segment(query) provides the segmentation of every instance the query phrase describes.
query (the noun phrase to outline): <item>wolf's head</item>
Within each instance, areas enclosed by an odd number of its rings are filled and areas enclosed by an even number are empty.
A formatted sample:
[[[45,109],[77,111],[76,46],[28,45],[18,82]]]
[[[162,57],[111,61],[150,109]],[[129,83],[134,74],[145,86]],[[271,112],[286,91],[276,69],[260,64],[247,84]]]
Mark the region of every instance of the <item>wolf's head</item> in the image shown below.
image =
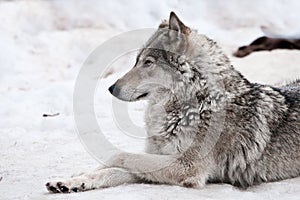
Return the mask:
[[[211,76],[215,74],[219,74],[229,62],[227,58],[216,45],[214,42],[203,35],[199,35],[181,22],[174,12],[170,13],[169,21],[163,21],[160,25],[158,29],[141,50],[138,55],[134,67],[114,84],[108,89],[114,96],[125,101],[134,101],[142,99],[154,100],[173,94],[181,94],[181,97],[194,95],[196,91],[204,91]],[[209,84],[214,85],[214,83]]]

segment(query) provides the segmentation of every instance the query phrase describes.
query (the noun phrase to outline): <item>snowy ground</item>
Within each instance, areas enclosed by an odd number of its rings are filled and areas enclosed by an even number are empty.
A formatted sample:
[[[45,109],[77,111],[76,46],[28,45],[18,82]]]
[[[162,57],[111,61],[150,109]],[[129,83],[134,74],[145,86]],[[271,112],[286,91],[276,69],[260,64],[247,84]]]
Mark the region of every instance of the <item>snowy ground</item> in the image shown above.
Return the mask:
[[[0,118],[0,199],[6,200],[15,199],[32,199],[36,200],[53,199],[210,199],[300,199],[300,178],[265,184],[242,191],[229,185],[209,185],[201,190],[188,189],[175,186],[147,185],[128,185],[76,194],[48,194],[44,186],[48,180],[68,177],[74,173],[96,168],[98,163],[84,148],[75,130],[72,106],[72,97],[76,77],[84,61],[93,50],[103,42],[115,35],[137,28],[156,27],[162,18],[167,18],[170,10],[175,10],[185,23],[217,40],[229,56],[238,46],[246,44],[261,35],[259,25],[269,25],[277,32],[289,35],[298,34],[300,30],[299,22],[300,16],[298,9],[300,5],[299,1],[244,1],[234,0],[226,1],[216,0],[198,1],[186,3],[182,1],[130,1],[99,1],[95,0],[83,1],[50,1],[29,0],[25,1],[0,1],[0,82],[0,95],[1,103]],[[275,50],[277,51],[255,53],[243,59],[232,58],[233,64],[251,81],[274,84],[300,77],[300,51]],[[133,64],[133,58],[114,65],[112,71],[119,71],[103,80],[97,91],[95,107],[99,123],[112,143],[125,150],[138,152],[142,150],[143,142],[124,135],[114,123],[111,108],[111,98],[106,88]],[[129,105],[131,118],[142,126],[142,116],[145,102]],[[60,113],[55,117],[42,118],[43,113],[51,114]]]

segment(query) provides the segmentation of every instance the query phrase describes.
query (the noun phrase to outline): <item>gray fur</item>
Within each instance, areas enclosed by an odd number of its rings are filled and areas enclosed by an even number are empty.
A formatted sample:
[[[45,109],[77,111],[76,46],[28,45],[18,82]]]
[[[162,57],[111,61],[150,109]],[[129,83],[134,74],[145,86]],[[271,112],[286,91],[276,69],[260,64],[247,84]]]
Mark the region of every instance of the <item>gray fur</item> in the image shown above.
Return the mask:
[[[110,90],[114,96],[125,101],[148,100],[149,104],[145,115],[146,127],[149,136],[146,146],[147,154],[143,155],[124,153],[113,157],[109,162],[109,166],[121,173],[119,168],[125,170],[127,174],[124,180],[104,185],[113,186],[128,182],[142,182],[147,181],[178,185],[197,188],[202,187],[208,182],[220,182],[229,183],[243,188],[264,182],[276,181],[295,177],[300,175],[300,80],[278,88],[270,86],[251,83],[233,68],[229,60],[215,42],[184,25],[175,14],[171,13],[169,23],[163,22],[155,34],[149,40],[139,54],[134,68],[112,86]],[[169,163],[167,167],[157,168]],[[90,181],[86,177],[81,181]],[[104,173],[102,168],[98,173]],[[101,184],[96,188],[102,188]]]

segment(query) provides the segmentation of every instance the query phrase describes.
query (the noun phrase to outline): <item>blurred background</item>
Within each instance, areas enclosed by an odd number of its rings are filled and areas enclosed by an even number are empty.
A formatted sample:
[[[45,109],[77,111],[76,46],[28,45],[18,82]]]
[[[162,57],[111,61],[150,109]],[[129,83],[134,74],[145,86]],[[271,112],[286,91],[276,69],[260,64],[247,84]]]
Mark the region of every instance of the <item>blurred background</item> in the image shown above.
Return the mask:
[[[163,19],[167,19],[170,11],[173,10],[186,24],[216,40],[229,56],[239,46],[249,43],[263,34],[259,26],[267,26],[274,31],[286,35],[300,35],[300,11],[300,2],[296,0],[266,0],[262,1],[258,0],[249,1],[231,0],[224,1],[220,0],[204,0],[198,1],[168,0],[164,1],[154,0],[149,1],[145,0],[138,1],[128,0],[119,1],[115,0],[106,1],[92,0],[15,0],[1,1],[0,3],[0,17],[1,21],[0,28],[0,40],[2,47],[0,58],[1,67],[7,73],[1,73],[1,78],[9,77],[22,84],[25,88],[30,80],[34,80],[38,74],[44,76],[44,80],[63,78],[65,80],[74,77],[78,68],[93,49],[106,40],[125,31],[143,28],[155,28]],[[250,67],[253,73],[246,71],[247,75],[257,81],[273,83],[278,80],[269,80],[269,73],[282,76],[282,78],[289,78],[289,76],[282,73],[282,70],[297,70],[286,65],[297,65],[295,64],[285,64],[284,60],[297,62],[298,58],[291,56],[295,52],[290,53],[274,52],[276,56],[272,57],[272,63],[265,62],[265,54],[269,57],[269,53],[260,54],[253,59],[248,58],[244,61],[238,59],[233,61],[241,71]],[[16,72],[22,72],[22,77],[9,75]],[[269,64],[273,65],[271,73],[267,68]],[[25,73],[27,78],[24,80]]]
[[[41,199],[39,195],[45,195],[44,183],[50,179],[69,176],[74,172],[96,167],[96,161],[91,158],[81,145],[74,129],[72,102],[73,90],[77,75],[83,63],[94,49],[110,38],[127,31],[144,28],[156,28],[162,20],[168,18],[170,11],[174,11],[185,24],[217,41],[231,59],[234,66],[246,76],[250,81],[268,84],[278,84],[300,77],[300,51],[292,50],[275,50],[271,52],[256,52],[244,58],[236,58],[231,55],[240,46],[248,44],[257,38],[266,34],[261,31],[260,26],[266,26],[270,32],[285,36],[294,36],[300,38],[300,1],[296,0],[225,0],[164,0],[142,0],[138,1],[127,0],[0,0],[0,97],[1,101],[0,119],[0,193],[3,199]],[[95,107],[97,116],[105,129],[111,134],[112,141],[124,148],[139,152],[143,146],[138,141],[120,140],[119,131],[115,125],[109,112],[111,98],[106,88],[134,64],[134,56],[114,64],[109,71],[110,76],[106,78],[96,97]],[[285,188],[275,184],[270,188],[266,188],[254,191],[261,194],[257,196],[253,194],[249,198],[269,197],[273,190],[279,191],[283,194],[287,191],[298,192],[298,197],[300,189],[296,182],[286,182]],[[142,122],[143,105],[135,105],[132,109],[134,121]],[[223,199],[223,193],[213,192],[215,188],[210,188],[205,195]],[[43,117],[43,114],[54,114],[56,117]],[[240,191],[235,191],[236,198],[240,199]],[[57,197],[47,196],[47,199],[57,199]],[[82,195],[92,195],[96,193],[91,193]],[[171,190],[169,195],[173,195]]]

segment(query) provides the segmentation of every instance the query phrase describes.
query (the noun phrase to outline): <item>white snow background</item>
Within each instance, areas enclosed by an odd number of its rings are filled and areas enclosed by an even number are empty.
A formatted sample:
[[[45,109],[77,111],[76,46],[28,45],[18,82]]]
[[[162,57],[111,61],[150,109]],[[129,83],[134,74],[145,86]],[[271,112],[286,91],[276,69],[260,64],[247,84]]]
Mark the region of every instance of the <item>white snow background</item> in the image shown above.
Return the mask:
[[[262,35],[260,26],[265,25],[275,32],[285,35],[295,35],[300,33],[300,0],[253,0],[249,1],[233,0],[224,1],[220,0],[185,1],[181,0],[168,1],[152,0],[147,1],[113,0],[102,1],[94,0],[17,0],[7,1],[1,0],[0,5],[0,118],[0,187],[0,200],[25,199],[43,200],[48,199],[123,199],[194,199],[300,199],[300,178],[259,185],[243,191],[226,184],[211,184],[200,190],[164,185],[135,184],[71,194],[49,194],[43,184],[52,179],[67,178],[77,172],[92,170],[98,166],[97,161],[86,151],[77,135],[73,118],[72,101],[73,90],[77,75],[83,63],[93,50],[103,42],[123,32],[141,28],[156,28],[162,19],[167,19],[171,10],[175,11],[184,23],[216,40],[232,60],[233,64],[251,81],[269,84],[275,84],[300,77],[300,51],[276,50],[269,52],[254,53],[243,59],[232,58],[231,54],[239,46],[247,44]],[[124,150],[132,152],[141,152],[143,148],[143,141],[126,136],[117,128],[112,117],[111,102],[112,97],[106,89],[134,64],[134,54],[117,62],[109,69],[113,74],[102,80],[95,97],[95,110],[99,123],[112,143]],[[132,119],[138,126],[143,126],[143,110],[146,102],[131,103],[128,110]],[[49,114],[60,113],[55,117],[41,117],[45,113]]]

